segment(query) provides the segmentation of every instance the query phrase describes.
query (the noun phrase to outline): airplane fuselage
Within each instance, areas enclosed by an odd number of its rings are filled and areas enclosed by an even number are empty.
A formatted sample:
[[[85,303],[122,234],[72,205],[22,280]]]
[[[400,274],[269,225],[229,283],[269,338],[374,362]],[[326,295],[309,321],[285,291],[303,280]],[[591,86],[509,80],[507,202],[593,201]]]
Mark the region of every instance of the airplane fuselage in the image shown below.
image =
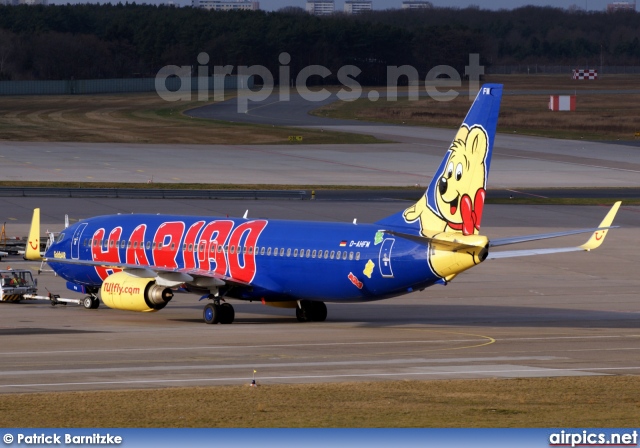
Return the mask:
[[[432,285],[440,279],[429,270],[426,245],[386,235],[378,225],[274,220],[137,214],[94,217],[66,228],[46,254],[53,269],[66,280],[89,287],[98,287],[115,269],[111,268],[63,263],[56,263],[55,259],[73,259],[158,267],[177,272],[212,272],[240,283],[232,283],[223,289],[224,296],[246,300],[262,300],[268,302],[299,300],[346,301],[370,301],[395,296]]]

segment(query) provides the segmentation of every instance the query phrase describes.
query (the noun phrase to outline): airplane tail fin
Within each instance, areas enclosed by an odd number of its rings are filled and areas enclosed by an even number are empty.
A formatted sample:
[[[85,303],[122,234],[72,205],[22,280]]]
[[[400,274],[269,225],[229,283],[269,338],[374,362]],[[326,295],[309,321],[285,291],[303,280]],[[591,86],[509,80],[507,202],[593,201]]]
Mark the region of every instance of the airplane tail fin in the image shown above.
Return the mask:
[[[40,260],[42,259],[40,251],[40,208],[35,208],[33,213],[31,225],[28,240],[25,251],[24,259],[29,260]]]
[[[481,221],[492,154],[503,87],[501,84],[484,84],[478,94],[424,194],[418,202],[403,211],[377,222],[382,226],[399,227],[423,236],[430,237],[440,232],[457,233],[470,235],[478,233]]]

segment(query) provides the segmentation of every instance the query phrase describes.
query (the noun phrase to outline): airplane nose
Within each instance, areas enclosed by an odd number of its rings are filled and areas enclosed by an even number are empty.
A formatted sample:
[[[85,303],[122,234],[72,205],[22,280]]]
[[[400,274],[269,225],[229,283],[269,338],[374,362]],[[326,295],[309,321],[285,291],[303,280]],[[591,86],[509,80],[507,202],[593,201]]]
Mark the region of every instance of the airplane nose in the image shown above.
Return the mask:
[[[439,182],[439,189],[440,195],[444,195],[446,193],[447,189],[447,179],[444,177],[442,177]]]

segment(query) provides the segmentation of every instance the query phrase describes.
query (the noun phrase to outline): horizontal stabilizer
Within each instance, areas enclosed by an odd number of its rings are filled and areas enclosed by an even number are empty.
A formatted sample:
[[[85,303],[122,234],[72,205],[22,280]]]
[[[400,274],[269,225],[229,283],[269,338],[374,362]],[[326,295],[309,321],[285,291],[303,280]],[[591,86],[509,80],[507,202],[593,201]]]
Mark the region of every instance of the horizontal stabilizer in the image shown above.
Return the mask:
[[[426,245],[432,244],[444,247],[449,250],[454,251],[472,248],[485,247],[487,242],[486,237],[478,235],[462,235],[458,233],[442,233],[438,234],[433,237],[427,237],[402,233],[403,232],[389,231],[385,230],[384,233]]]

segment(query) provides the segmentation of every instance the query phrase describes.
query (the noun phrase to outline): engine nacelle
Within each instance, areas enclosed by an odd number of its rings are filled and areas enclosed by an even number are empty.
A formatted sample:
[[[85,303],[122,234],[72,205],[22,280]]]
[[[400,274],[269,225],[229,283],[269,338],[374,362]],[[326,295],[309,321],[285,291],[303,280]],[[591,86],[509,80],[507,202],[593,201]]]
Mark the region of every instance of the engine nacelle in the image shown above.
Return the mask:
[[[134,277],[124,272],[119,272],[109,276],[103,283],[100,290],[102,301],[110,308],[133,311],[149,312],[159,310],[165,307],[169,301],[173,298],[173,293],[171,289],[157,285],[154,279]]]

